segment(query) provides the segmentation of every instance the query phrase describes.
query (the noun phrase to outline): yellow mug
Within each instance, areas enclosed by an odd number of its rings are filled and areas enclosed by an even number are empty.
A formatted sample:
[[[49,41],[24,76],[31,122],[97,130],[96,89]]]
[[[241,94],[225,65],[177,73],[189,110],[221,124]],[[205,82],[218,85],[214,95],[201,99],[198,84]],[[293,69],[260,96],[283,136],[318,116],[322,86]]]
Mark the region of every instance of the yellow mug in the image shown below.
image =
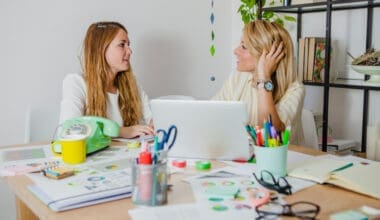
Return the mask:
[[[79,164],[85,162],[86,158],[86,136],[84,135],[68,135],[66,136],[61,138],[57,141],[54,143],[57,143],[61,145],[61,153],[63,162],[67,163],[68,164]],[[54,153],[59,153],[53,147],[52,149]]]

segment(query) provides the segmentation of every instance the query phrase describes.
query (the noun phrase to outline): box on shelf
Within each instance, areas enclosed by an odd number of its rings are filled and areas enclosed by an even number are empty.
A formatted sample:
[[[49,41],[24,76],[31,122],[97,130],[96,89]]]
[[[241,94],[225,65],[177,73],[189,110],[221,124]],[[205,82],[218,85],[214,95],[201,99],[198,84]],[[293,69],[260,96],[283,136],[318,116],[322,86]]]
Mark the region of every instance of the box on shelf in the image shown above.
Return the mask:
[[[322,2],[326,2],[326,0],[292,0],[291,3],[291,5],[308,4]]]
[[[357,147],[357,143],[355,140],[337,139],[333,139],[332,142],[328,143],[327,146],[327,152],[341,155],[345,155],[352,154],[352,150],[353,150]],[[320,146],[321,149],[321,144],[319,144]]]

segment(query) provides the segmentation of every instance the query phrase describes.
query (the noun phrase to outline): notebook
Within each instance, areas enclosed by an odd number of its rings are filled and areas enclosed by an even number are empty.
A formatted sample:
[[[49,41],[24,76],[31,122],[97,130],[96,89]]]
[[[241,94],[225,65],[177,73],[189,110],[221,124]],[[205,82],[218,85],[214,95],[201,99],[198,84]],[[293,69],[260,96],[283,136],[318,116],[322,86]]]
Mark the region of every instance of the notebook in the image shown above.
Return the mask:
[[[178,129],[177,140],[169,152],[169,157],[197,158],[212,159],[223,159],[227,160],[240,159],[248,159],[250,156],[250,152],[248,136],[245,130],[245,126],[248,120],[247,109],[246,103],[230,101],[216,101],[194,100],[164,100],[157,99],[150,101],[155,129],[163,129],[167,130],[171,125],[176,125]]]
[[[380,169],[380,163],[373,161],[367,162],[368,160],[360,162],[351,158],[338,158],[340,157],[333,158],[329,154],[329,157],[323,156],[319,156],[290,167],[288,169],[288,176],[311,180],[320,183],[328,183],[342,187],[363,194],[380,199],[380,177],[378,173]]]

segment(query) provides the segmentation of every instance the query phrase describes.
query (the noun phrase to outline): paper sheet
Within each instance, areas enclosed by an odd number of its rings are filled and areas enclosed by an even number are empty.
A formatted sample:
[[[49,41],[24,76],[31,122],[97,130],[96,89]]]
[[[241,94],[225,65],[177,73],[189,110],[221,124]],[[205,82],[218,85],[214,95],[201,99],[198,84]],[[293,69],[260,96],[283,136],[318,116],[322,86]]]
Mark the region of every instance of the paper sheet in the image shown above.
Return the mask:
[[[39,146],[32,146],[9,148],[0,150],[0,176],[11,176],[15,175],[24,174],[28,172],[32,172],[40,170],[51,165],[56,165],[60,163],[58,159],[53,156],[50,150],[50,145],[41,145]]]
[[[232,211],[228,212],[222,211],[218,212],[210,210],[206,208],[201,204],[184,204],[182,205],[169,205],[160,207],[142,208],[134,209],[128,211],[133,220],[189,220],[208,220],[212,219],[225,220],[237,219],[242,220],[251,220],[258,216],[254,211]]]
[[[153,135],[146,135],[141,137],[126,139],[128,138],[112,138],[113,141],[124,142],[133,142],[135,141],[140,142],[145,141],[150,142],[148,141],[153,141],[154,137]]]

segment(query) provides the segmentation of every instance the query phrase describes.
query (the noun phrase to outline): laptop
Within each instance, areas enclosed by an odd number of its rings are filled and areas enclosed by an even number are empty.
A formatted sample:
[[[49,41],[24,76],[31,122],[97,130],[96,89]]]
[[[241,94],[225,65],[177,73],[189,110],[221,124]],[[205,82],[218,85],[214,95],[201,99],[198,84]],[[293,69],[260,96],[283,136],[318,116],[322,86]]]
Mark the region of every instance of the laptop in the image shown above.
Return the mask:
[[[184,100],[167,100],[155,99],[150,102],[153,115],[153,121],[156,130],[161,129],[167,130],[172,125],[176,125],[178,129],[177,140],[169,152],[169,157],[190,158],[231,160],[238,159],[248,159],[250,156],[250,152],[248,136],[245,129],[248,119],[246,102],[226,101]]]

